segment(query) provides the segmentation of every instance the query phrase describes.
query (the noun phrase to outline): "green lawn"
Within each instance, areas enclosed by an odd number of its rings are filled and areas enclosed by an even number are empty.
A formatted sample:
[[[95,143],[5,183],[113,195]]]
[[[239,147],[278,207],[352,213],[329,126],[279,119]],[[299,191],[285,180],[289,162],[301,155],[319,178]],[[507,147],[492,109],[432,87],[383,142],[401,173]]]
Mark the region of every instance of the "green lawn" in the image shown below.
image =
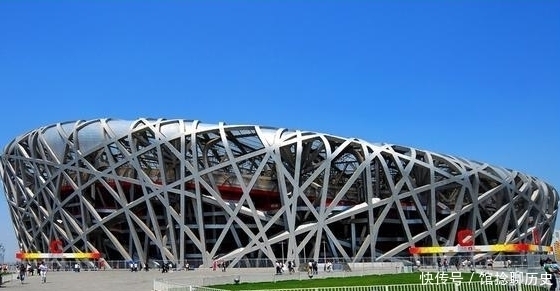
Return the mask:
[[[406,284],[421,284],[423,281],[421,277],[422,273],[425,277],[427,273],[423,273],[416,272],[414,273],[407,273],[380,275],[374,275],[350,277],[341,277],[316,279],[294,280],[271,282],[247,283],[208,286],[208,287],[227,290],[264,290],[285,289],[302,288],[325,287],[360,286],[383,285]],[[480,281],[481,279],[479,275],[465,272],[461,274],[461,282]],[[431,273],[435,277],[437,273]],[[452,273],[446,273],[449,275]]]

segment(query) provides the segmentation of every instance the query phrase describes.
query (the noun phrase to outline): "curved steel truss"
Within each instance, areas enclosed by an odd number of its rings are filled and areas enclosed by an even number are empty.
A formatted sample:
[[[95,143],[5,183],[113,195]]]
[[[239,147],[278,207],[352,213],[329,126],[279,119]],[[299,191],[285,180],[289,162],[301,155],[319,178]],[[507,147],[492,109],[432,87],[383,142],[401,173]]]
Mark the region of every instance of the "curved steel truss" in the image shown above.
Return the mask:
[[[334,256],[348,261],[379,260],[407,254],[410,246],[456,245],[458,232],[472,230],[476,244],[531,242],[550,244],[557,212],[558,196],[555,189],[539,179],[514,171],[478,162],[397,145],[369,143],[358,139],[347,139],[319,133],[253,126],[203,124],[198,121],[154,119],[123,120],[99,119],[55,124],[34,130],[17,138],[6,147],[2,159],[1,174],[12,220],[23,250],[47,252],[52,241],[62,240],[63,251],[99,251],[110,259],[140,259],[159,258],[176,261],[195,258],[209,266],[215,257],[232,260],[233,265],[244,259],[262,258],[270,261],[316,259]]]

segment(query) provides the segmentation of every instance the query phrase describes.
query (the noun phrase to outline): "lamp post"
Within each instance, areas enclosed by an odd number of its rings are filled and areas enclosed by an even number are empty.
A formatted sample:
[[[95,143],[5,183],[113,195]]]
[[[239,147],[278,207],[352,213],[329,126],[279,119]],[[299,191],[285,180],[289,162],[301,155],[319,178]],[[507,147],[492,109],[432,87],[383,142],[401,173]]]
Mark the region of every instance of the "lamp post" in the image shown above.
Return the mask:
[[[326,242],[327,241],[323,240],[323,250],[324,258],[324,262],[323,262],[325,266],[325,271],[326,269]]]
[[[281,262],[284,263],[284,241],[281,241],[281,247],[282,257]]]
[[[5,249],[2,243],[0,243],[0,264],[4,264],[4,259]]]

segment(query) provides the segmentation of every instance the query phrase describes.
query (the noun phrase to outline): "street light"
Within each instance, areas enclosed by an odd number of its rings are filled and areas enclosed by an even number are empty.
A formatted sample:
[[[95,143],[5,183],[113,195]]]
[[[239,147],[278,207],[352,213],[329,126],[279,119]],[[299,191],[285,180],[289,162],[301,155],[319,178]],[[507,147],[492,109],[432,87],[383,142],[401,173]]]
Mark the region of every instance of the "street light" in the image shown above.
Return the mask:
[[[282,257],[281,262],[284,263],[284,241],[281,241],[281,245]]]
[[[325,271],[326,269],[326,242],[327,241],[323,240],[323,251],[324,257]]]
[[[0,243],[0,264],[4,264],[4,259],[5,249],[2,243]]]

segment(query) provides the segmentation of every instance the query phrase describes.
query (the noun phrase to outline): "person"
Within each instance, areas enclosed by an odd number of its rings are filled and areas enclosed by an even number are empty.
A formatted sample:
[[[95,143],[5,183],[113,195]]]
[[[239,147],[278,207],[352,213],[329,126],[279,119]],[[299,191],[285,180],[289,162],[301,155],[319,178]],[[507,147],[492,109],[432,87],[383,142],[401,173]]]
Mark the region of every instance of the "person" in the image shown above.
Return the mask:
[[[21,263],[19,269],[19,274],[18,278],[21,282],[23,285],[27,270],[27,266],[23,263]]]
[[[288,270],[289,274],[291,274],[295,272],[294,269],[294,263],[292,261],[288,261],[287,266],[288,266]]]
[[[27,275],[29,276],[33,276],[33,269],[31,264],[29,263],[28,262],[26,269],[27,267]]]
[[[549,290],[551,291],[555,291],[557,286],[557,282],[556,275],[560,273],[560,266],[555,262],[553,262],[551,258],[547,258],[543,263],[541,260],[541,264],[544,270],[550,277],[550,281],[551,285]]]
[[[276,271],[276,273],[277,275],[282,274],[282,269],[280,263],[280,261],[276,261],[275,265]]]
[[[493,261],[492,257],[488,257],[486,263],[487,261],[487,267],[488,269],[492,269],[493,271]]]
[[[38,268],[39,273],[41,278],[42,283],[46,283],[46,277],[48,268],[44,262],[41,262],[41,263]]]

